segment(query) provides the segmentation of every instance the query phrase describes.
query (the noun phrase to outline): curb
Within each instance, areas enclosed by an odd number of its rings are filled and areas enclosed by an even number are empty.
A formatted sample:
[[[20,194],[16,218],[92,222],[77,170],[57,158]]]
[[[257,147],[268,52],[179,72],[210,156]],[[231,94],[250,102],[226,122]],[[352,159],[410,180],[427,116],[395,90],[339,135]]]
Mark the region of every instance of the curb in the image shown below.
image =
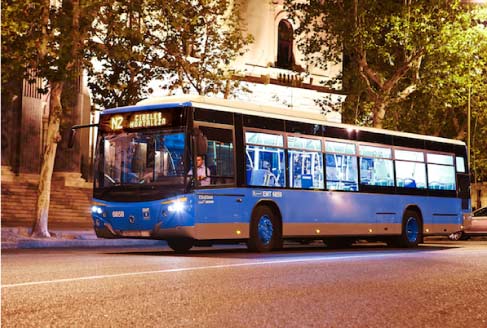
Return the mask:
[[[50,231],[53,237],[49,238],[29,238],[30,229],[26,228],[1,228],[2,236],[1,249],[24,249],[47,248],[85,248],[108,247],[133,247],[137,246],[144,247],[166,247],[168,242],[160,240],[136,239],[122,238],[124,239],[108,239],[98,238],[93,231],[78,231],[58,230]],[[6,236],[4,241],[4,236]]]
[[[167,245],[166,241],[152,240],[121,239],[111,240],[98,239],[96,240],[89,240],[75,239],[73,240],[51,240],[19,240],[16,248],[20,249],[37,248],[66,248],[70,247],[77,248],[85,248],[108,247],[120,247],[143,246],[160,246],[162,247]]]
[[[167,245],[166,241],[154,240],[121,239],[111,240],[106,240],[102,239],[92,240],[75,239],[71,240],[62,240],[48,239],[44,240],[40,239],[20,239],[16,242],[2,242],[1,247],[2,250],[7,249],[25,249],[48,248],[86,248],[109,247],[123,247],[146,246],[151,246],[166,247]]]

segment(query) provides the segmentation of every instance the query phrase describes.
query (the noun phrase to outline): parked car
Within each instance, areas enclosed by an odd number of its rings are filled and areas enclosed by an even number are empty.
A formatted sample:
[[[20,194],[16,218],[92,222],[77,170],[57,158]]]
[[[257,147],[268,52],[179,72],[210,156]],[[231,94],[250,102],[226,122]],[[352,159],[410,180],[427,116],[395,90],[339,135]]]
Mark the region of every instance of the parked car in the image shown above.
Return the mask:
[[[473,236],[479,236],[483,235],[487,236],[487,207],[484,207],[477,210],[472,213],[471,219],[466,220],[464,224],[464,230],[449,235],[449,240],[466,240]]]

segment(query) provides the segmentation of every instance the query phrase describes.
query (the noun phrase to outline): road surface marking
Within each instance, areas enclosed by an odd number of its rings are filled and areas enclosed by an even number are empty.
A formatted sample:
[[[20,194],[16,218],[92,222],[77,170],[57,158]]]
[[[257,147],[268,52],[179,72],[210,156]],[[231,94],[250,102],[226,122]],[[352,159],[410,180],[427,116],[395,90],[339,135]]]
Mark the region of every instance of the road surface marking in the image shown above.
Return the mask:
[[[132,276],[180,272],[204,270],[242,267],[253,266],[257,266],[279,264],[284,264],[304,262],[313,262],[339,260],[354,259],[376,258],[393,257],[408,255],[413,255],[416,253],[396,253],[360,255],[348,255],[321,257],[301,257],[297,259],[291,259],[273,260],[253,262],[229,264],[206,266],[169,269],[150,271],[132,272],[115,274],[99,275],[81,277],[50,280],[8,284],[1,285],[1,288],[11,288],[61,283],[74,282],[88,280],[92,280],[112,278]]]

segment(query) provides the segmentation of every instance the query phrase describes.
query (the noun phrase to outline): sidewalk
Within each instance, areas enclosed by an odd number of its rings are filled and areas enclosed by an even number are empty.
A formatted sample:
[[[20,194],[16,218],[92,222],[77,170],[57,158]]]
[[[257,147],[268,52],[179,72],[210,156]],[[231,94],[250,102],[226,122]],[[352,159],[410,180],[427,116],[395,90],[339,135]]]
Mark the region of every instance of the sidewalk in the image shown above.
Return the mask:
[[[97,238],[93,230],[50,230],[51,238],[33,238],[29,237],[31,229],[23,227],[1,227],[1,249],[16,249],[49,248],[66,248],[77,247],[81,248],[98,247],[123,247],[146,246],[159,246],[164,247],[168,245],[165,241],[155,240],[129,239],[105,239]]]

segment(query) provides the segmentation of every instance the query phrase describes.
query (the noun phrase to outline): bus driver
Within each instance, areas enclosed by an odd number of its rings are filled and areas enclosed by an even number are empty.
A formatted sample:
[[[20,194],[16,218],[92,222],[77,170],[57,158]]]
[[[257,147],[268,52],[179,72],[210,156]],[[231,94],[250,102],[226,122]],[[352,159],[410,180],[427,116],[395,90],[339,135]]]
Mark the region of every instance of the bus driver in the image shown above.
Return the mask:
[[[210,183],[210,172],[209,168],[206,168],[203,157],[202,155],[198,155],[196,158],[197,174],[197,182],[198,180],[200,186],[208,186]],[[192,176],[192,169],[190,169],[188,173],[188,176]]]

